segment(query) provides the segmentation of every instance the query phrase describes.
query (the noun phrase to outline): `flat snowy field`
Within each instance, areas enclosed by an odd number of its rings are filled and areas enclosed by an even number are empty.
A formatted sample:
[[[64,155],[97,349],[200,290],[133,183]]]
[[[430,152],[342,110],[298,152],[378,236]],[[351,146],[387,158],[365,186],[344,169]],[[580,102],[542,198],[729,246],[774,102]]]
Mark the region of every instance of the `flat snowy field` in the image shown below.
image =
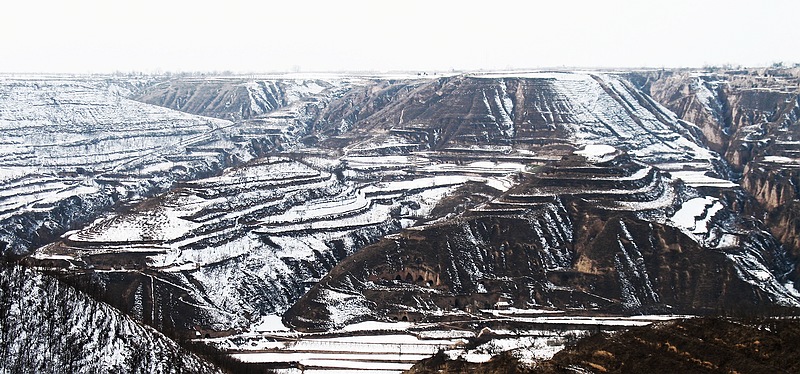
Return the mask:
[[[516,357],[531,365],[537,360],[549,359],[571,340],[584,335],[595,329],[642,326],[655,322],[688,317],[671,315],[650,315],[623,317],[593,317],[553,316],[564,312],[548,310],[513,308],[509,310],[487,310],[483,312],[500,320],[526,323],[530,328],[521,330],[485,329],[482,333],[490,332],[495,338],[473,349],[465,349],[466,341],[477,336],[475,332],[461,330],[441,329],[435,324],[421,324],[405,322],[384,322],[370,321],[349,325],[333,333],[346,333],[346,336],[328,337],[291,331],[281,324],[278,316],[265,317],[253,332],[230,337],[204,340],[231,353],[233,357],[246,362],[299,363],[305,366],[306,371],[329,373],[329,370],[354,370],[366,372],[397,373],[410,368],[415,362],[428,357],[443,349],[451,359],[461,358],[471,362],[486,362],[493,356],[512,349]],[[282,369],[281,372],[294,373],[294,369]],[[564,329],[552,329],[560,325]],[[536,328],[547,325],[548,329]]]

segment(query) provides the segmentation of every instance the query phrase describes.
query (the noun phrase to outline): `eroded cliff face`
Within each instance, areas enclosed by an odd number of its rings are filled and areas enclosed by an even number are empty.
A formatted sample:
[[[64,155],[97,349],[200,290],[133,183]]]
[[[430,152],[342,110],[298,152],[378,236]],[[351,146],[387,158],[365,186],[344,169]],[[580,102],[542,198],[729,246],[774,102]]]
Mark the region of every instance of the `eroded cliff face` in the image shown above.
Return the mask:
[[[798,231],[798,199],[800,195],[798,188],[798,140],[800,136],[800,91],[798,87],[799,75],[797,70],[766,70],[720,72],[703,74],[697,73],[651,74],[646,80],[641,77],[633,80],[647,87],[654,98],[686,120],[701,128],[710,147],[722,153],[731,166],[741,174],[740,185],[762,204],[767,213],[763,217],[768,227],[792,252],[795,258],[800,258],[797,235]]]
[[[518,308],[547,307],[616,313],[666,312],[699,314],[744,312],[800,305],[800,301],[782,283],[790,266],[778,242],[751,222],[737,217],[710,189],[702,192],[685,186],[651,167],[633,161],[625,154],[590,164],[570,156],[541,170],[497,199],[468,212],[465,217],[402,233],[365,248],[337,266],[286,313],[285,321],[298,328],[329,329],[366,319],[388,319],[418,321],[445,320],[508,304]]]
[[[713,150],[721,154],[725,154],[730,137],[729,133],[732,122],[729,111],[729,104],[727,100],[727,90],[728,86],[717,81],[705,81],[700,79],[692,80],[681,74],[664,73],[664,75],[654,77],[649,87],[652,97],[664,105],[683,119],[698,126],[702,133],[706,144]]]
[[[671,114],[623,79],[612,75],[560,72],[513,75],[466,75],[419,81],[377,82],[349,91],[326,107],[315,120],[315,128],[322,147],[344,148],[348,153],[375,154],[426,150],[456,152],[508,152],[520,150],[533,151],[543,155],[561,155],[570,153],[576,144],[608,144],[632,153],[651,163],[674,163],[690,157],[712,163],[715,157],[701,147],[692,127],[686,127]],[[725,172],[722,165],[712,165],[709,171],[718,174]]]
[[[795,131],[792,125],[797,122],[799,110],[797,103],[797,72],[790,70],[753,70],[709,73],[685,72],[634,73],[632,80],[640,85],[662,104],[674,112],[681,118],[696,125],[701,129],[710,148],[724,155],[733,168],[741,172],[749,162],[777,151],[776,142],[787,140]]]

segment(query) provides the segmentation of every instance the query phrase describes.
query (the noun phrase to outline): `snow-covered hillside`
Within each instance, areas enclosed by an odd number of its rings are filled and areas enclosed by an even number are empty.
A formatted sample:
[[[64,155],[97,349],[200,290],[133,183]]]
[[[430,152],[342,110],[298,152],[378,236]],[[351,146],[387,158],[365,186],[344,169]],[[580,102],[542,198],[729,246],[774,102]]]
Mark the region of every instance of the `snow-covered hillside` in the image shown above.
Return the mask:
[[[763,217],[771,232],[788,248],[794,259],[800,259],[800,202],[800,193],[796,187],[800,182],[800,101],[800,76],[797,69],[779,69],[753,69],[732,71],[672,72],[668,74],[642,73],[631,74],[631,80],[643,86],[658,100],[685,120],[696,123],[709,147],[721,153],[735,171],[741,174],[740,185],[760,202],[758,209],[766,212],[753,211],[748,214]],[[791,278],[796,284],[800,279],[800,267],[796,267]]]
[[[242,163],[271,150],[295,143],[304,133],[303,127],[292,120],[267,118],[256,123],[238,123],[193,115],[135,101],[122,96],[131,92],[123,82],[97,77],[24,77],[0,76],[0,231],[0,251],[6,255],[24,255],[36,246],[48,243],[65,231],[95,218],[115,204],[150,196],[167,189],[178,180],[189,180],[217,173],[226,167]],[[285,96],[283,105],[290,108],[305,95]],[[296,117],[302,117],[308,107],[304,104],[289,111]],[[324,87],[314,85],[312,92]]]

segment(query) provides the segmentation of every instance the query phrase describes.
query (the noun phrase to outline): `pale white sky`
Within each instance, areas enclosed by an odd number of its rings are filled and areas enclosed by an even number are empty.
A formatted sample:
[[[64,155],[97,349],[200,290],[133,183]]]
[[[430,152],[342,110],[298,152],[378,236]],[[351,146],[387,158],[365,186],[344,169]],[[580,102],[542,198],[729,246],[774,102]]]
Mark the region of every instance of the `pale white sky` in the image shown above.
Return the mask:
[[[432,0],[317,1],[307,0],[265,1],[223,0],[218,1],[124,0],[8,0],[0,4],[0,72],[24,72],[211,71],[258,72],[288,71],[298,67],[303,71],[365,70],[466,70],[570,66],[585,67],[696,67],[729,63],[759,67],[780,61],[788,63],[800,62],[799,18],[800,0],[725,1],[683,0],[662,1],[633,0],[589,1],[567,0],[527,1],[485,0],[440,1]]]

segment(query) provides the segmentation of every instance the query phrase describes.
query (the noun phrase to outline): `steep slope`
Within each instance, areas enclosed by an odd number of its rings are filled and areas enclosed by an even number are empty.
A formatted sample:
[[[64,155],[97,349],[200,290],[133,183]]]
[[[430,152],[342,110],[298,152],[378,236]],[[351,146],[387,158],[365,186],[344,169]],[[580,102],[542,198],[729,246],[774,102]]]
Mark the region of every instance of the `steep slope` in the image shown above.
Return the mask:
[[[784,142],[797,135],[796,123],[798,119],[798,84],[800,80],[799,72],[788,70],[739,71],[702,73],[696,72],[665,73],[661,75],[642,73],[634,75],[639,84],[643,84],[653,97],[682,118],[697,125],[702,131],[710,147],[724,155],[732,167],[741,172],[749,163],[767,155],[781,155],[774,153],[791,152],[792,147]]]
[[[225,129],[216,144],[223,151],[241,146],[264,158],[236,157],[237,166],[214,175],[198,175],[175,184],[168,192],[127,207],[86,225],[39,250],[25,262],[58,271],[60,277],[84,290],[97,289],[96,297],[173,336],[224,336],[254,329],[288,310],[284,320],[301,329],[332,329],[366,319],[436,321],[487,317],[481,310],[506,307],[578,310],[582,313],[710,313],[732,311],[766,312],[799,305],[795,290],[786,275],[794,265],[752,212],[753,200],[728,179],[731,171],[719,155],[703,146],[703,131],[671,113],[616,73],[533,72],[404,79],[354,79],[254,119],[239,121]],[[237,335],[216,341],[223,347],[229,342],[240,341]]]
[[[683,313],[743,312],[768,309],[774,306],[800,307],[800,299],[781,283],[791,267],[778,243],[750,221],[737,217],[718,196],[725,192],[718,188],[692,189],[653,168],[632,160],[629,156],[614,151],[597,160],[598,152],[591,152],[589,164],[584,156],[568,157],[534,173],[500,197],[468,212],[467,216],[396,235],[364,249],[336,267],[288,311],[284,319],[295,328],[328,329],[367,319],[435,321],[507,304],[522,309],[538,306],[620,313],[664,312]]]
[[[726,166],[716,154],[702,147],[693,129],[616,75],[576,73],[532,73],[528,74],[460,76],[409,80],[358,80],[312,101],[306,100],[253,121],[236,124],[255,130],[272,128],[288,143],[303,136],[320,146],[255,161],[219,176],[181,184],[169,193],[88,226],[43,249],[31,261],[40,265],[66,267],[72,283],[86,287],[98,284],[111,290],[105,300],[159,328],[190,332],[197,328],[219,331],[245,327],[272,313],[282,313],[313,284],[344,258],[385,235],[419,223],[457,216],[469,208],[471,217],[458,224],[445,224],[437,239],[467,233],[488,242],[497,240],[476,227],[506,225],[534,240],[552,244],[542,251],[556,251],[521,271],[541,274],[540,284],[577,261],[575,237],[598,221],[593,236],[609,227],[608,237],[620,236],[640,246],[654,238],[677,244],[680,230],[690,232],[689,248],[752,245],[756,253],[743,255],[737,265],[756,258],[750,270],[759,266],[780,279],[786,263],[770,238],[745,234],[740,223],[709,233],[674,224],[662,229],[648,223],[663,225],[688,200],[692,208],[713,208],[747,201],[735,192],[720,192],[734,184],[719,178],[727,174]],[[677,301],[663,302],[641,290],[627,301],[591,301],[612,310],[679,307]],[[525,184],[538,191],[524,190],[479,208],[480,204],[508,189],[519,177],[505,177],[526,170],[536,170]],[[453,273],[448,280],[468,285],[453,292],[471,292],[478,280]],[[783,297],[786,289],[770,280],[772,289],[757,298]],[[656,167],[688,185],[711,192],[686,192],[684,186],[658,171]],[[610,257],[599,259],[602,269],[623,266]],[[565,156],[574,166],[541,166]],[[608,292],[621,292],[621,279],[608,284]],[[726,268],[723,279],[736,278],[735,267]],[[624,234],[630,224],[647,232]],[[595,273],[590,262],[580,262],[584,272]],[[650,304],[631,307],[642,297],[650,297]],[[587,144],[576,162],[572,151]],[[498,294],[486,299],[484,306],[500,300]],[[145,309],[135,311],[136,300],[144,300]],[[562,307],[574,304],[549,296]],[[98,276],[91,269],[115,270]],[[592,295],[574,305],[587,306]],[[582,274],[574,283],[590,282]],[[531,213],[533,218],[508,218]],[[709,298],[707,293],[686,300]]]
[[[0,367],[5,373],[219,373],[217,369],[181,348],[175,343],[153,329],[141,325],[111,307],[92,299],[53,279],[31,270],[3,265],[0,270]]]

